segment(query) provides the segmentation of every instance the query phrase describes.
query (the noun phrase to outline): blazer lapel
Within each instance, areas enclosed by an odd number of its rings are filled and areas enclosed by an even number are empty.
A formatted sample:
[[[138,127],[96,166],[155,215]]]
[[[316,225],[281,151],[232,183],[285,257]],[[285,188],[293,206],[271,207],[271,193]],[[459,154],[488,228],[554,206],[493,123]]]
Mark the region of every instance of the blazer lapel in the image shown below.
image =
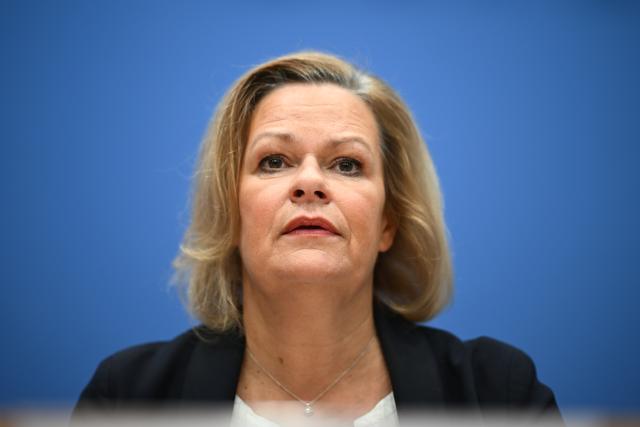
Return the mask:
[[[399,413],[418,408],[442,408],[445,404],[443,387],[434,353],[428,342],[419,332],[416,325],[391,312],[379,302],[374,302],[374,315],[377,332],[390,377],[397,408]]]
[[[182,400],[190,402],[203,402],[232,403],[234,400],[242,362],[244,354],[244,337],[235,331],[218,335],[204,336],[204,340],[199,339],[189,361],[182,392]]]

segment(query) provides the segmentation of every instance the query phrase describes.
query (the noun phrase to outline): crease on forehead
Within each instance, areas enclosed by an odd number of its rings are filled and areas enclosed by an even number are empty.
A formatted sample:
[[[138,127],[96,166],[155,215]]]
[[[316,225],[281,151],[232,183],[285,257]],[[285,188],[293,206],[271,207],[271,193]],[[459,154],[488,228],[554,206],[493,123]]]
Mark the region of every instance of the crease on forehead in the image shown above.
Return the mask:
[[[335,144],[346,142],[362,142],[370,152],[368,140],[382,149],[382,135],[379,124],[375,115],[368,104],[359,96],[348,89],[332,84],[315,85],[307,84],[287,84],[266,95],[258,104],[252,114],[245,148],[249,149],[264,137],[274,137],[295,142],[296,138],[295,131],[299,129],[305,131],[309,129],[316,131],[329,133],[326,139]],[[313,101],[315,99],[333,96],[329,93],[302,93],[299,91],[308,88],[315,90],[327,88],[336,92],[350,95],[352,106],[343,100],[323,102],[324,100]],[[329,129],[320,128],[315,125],[322,120],[329,124]],[[286,124],[281,127],[282,122]],[[274,95],[279,95],[274,99]]]
[[[360,105],[355,105],[347,106],[343,102],[323,103],[314,103],[302,104],[296,100],[290,100],[286,99],[275,102],[268,99],[259,104],[253,113],[251,121],[251,129],[256,126],[256,117],[260,118],[259,124],[262,125],[278,123],[285,120],[304,121],[317,118],[340,119],[335,122],[344,121],[345,127],[351,126],[355,128],[366,128],[370,120],[376,125],[376,119],[369,107],[364,101],[353,95]],[[365,110],[366,114],[362,114]]]

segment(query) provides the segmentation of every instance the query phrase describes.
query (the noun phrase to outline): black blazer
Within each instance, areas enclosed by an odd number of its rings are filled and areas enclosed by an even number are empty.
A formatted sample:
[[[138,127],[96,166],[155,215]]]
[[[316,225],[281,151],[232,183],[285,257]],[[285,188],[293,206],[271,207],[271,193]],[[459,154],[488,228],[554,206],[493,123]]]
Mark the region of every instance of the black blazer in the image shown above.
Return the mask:
[[[414,409],[470,411],[475,414],[483,414],[494,410],[523,411],[530,415],[559,415],[553,392],[538,380],[533,362],[525,353],[511,346],[486,337],[463,342],[448,332],[414,324],[393,313],[381,304],[376,304],[374,311],[375,324],[390,377],[399,417]],[[235,396],[245,345],[244,337],[236,332],[219,334],[200,327],[197,334],[191,329],[171,341],[146,344],[123,350],[102,361],[86,388],[81,393],[76,412],[86,409],[113,409],[128,408],[133,405],[176,406],[199,404],[228,403],[230,408]],[[197,335],[205,335],[204,340]]]

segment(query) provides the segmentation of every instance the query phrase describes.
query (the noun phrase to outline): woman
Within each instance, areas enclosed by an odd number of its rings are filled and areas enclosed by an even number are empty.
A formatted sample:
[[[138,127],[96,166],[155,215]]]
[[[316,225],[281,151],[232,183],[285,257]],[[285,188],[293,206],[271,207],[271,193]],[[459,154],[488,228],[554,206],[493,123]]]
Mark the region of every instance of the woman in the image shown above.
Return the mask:
[[[189,307],[204,325],[169,342],[135,347],[106,358],[81,396],[79,407],[115,408],[144,403],[233,402],[233,423],[240,425],[300,424],[304,420],[333,420],[358,425],[394,424],[405,409],[466,409],[478,414],[490,409],[525,409],[530,413],[552,413],[558,410],[552,392],[537,380],[532,360],[517,349],[487,338],[463,342],[448,333],[412,323],[433,318],[447,302],[451,292],[451,270],[437,178],[430,157],[406,106],[384,82],[331,55],[309,52],[285,56],[255,67],[234,84],[220,105],[204,140],[197,170],[192,219],[175,266],[188,286]]]

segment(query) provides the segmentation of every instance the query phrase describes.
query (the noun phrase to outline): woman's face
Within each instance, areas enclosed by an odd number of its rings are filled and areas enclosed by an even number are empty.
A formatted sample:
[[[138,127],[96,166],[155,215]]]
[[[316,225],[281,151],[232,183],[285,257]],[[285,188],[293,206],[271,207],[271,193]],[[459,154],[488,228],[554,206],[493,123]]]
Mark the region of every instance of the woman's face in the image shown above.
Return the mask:
[[[362,100],[347,90],[331,84],[288,84],[272,92],[260,101],[252,117],[240,177],[239,202],[241,225],[239,247],[243,265],[243,279],[256,284],[263,279],[306,284],[330,281],[372,284],[374,264],[379,251],[386,251],[391,246],[395,230],[384,216],[385,196],[383,170],[378,129],[373,113]]]

